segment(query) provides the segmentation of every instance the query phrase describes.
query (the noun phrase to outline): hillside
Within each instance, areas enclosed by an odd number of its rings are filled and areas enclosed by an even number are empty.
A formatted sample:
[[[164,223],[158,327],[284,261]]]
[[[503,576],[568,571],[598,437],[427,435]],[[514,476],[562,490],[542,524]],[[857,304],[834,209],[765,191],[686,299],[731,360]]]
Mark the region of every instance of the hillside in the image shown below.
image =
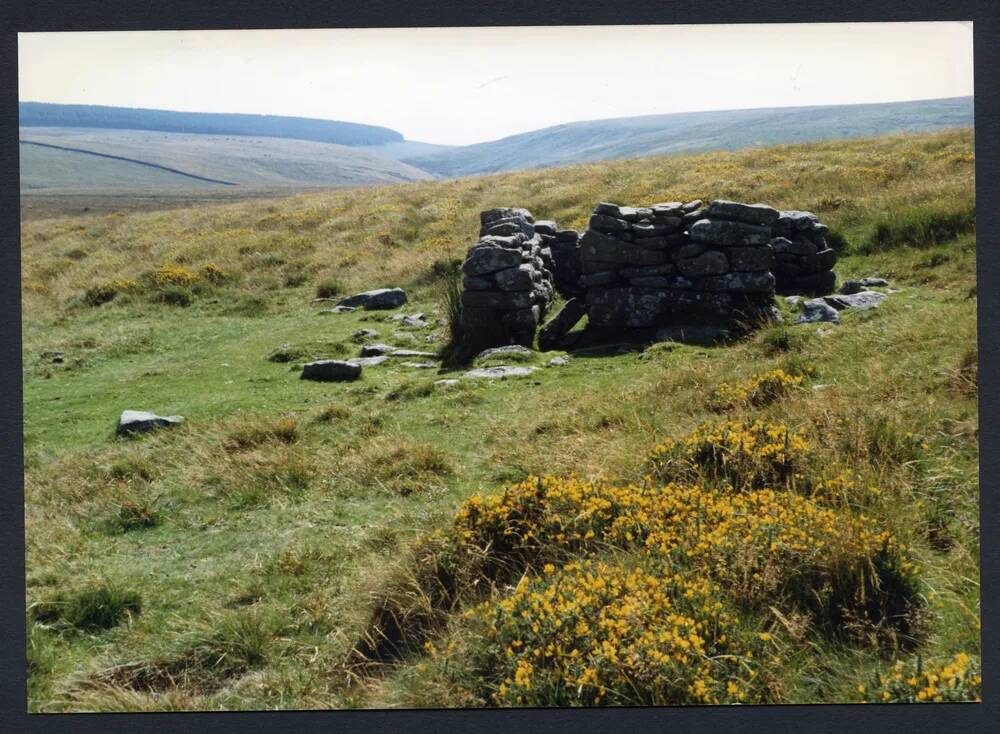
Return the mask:
[[[72,105],[32,102],[19,102],[19,123],[21,127],[48,127],[144,130],[177,133],[219,135],[237,135],[255,137],[285,138],[353,146],[378,145],[403,141],[403,136],[396,131],[383,127],[354,123],[308,118],[268,115],[188,112],[89,105]]]
[[[128,130],[58,127],[21,127],[21,189],[28,193],[51,193],[64,189],[88,189],[93,192],[119,191],[211,185],[259,188],[372,185],[427,180],[434,176],[406,164],[370,152],[362,148],[293,139]]]
[[[973,97],[951,99],[856,105],[840,105],[682,113],[568,123],[492,141],[403,159],[419,168],[444,176],[461,176],[622,158],[744,148],[830,139],[840,139],[972,125],[973,121]]]
[[[785,703],[972,699],[979,695],[978,365],[973,131],[958,130],[601,163],[461,179],[342,190],[157,212],[88,215],[21,225],[29,707],[33,712],[735,702]],[[568,227],[584,228],[595,202],[647,203],[695,198],[752,201],[814,212],[843,239],[837,277],[884,276],[894,288],[878,310],[843,312],[841,325],[794,325],[793,306],[779,299],[786,321],[728,346],[701,347],[670,342],[576,351],[562,366],[549,366],[552,352],[521,358],[540,369],[527,379],[433,384],[459,373],[386,362],[349,384],[300,381],[301,362],[355,356],[366,338],[413,350],[437,350],[448,338],[440,292],[478,232],[480,209],[519,205]],[[778,425],[753,460],[787,451],[794,471],[750,493],[711,485],[709,474],[673,475],[669,458],[701,438],[716,447],[728,435],[748,447],[752,420]],[[406,314],[425,313],[429,327],[406,326],[387,312],[324,313],[312,298],[391,286],[407,289]],[[183,415],[184,425],[127,441],[114,438],[115,421],[125,408]],[[779,369],[791,379],[764,399],[741,398],[746,381]],[[366,644],[375,620],[404,654]],[[665,574],[654,555],[679,551],[685,560]],[[363,665],[351,651],[366,650],[378,659]]]

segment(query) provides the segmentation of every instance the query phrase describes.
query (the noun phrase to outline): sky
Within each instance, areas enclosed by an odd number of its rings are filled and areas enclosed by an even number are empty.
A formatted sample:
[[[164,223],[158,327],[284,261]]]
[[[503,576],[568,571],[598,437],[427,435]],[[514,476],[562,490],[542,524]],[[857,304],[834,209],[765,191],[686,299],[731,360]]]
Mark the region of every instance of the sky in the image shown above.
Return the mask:
[[[19,33],[19,98],[24,101],[106,105],[192,111],[260,113],[322,118],[381,125],[400,131],[407,139],[442,144],[470,144],[571,121],[690,111],[931,99],[973,95],[972,22],[757,25],[571,26],[549,27]]]

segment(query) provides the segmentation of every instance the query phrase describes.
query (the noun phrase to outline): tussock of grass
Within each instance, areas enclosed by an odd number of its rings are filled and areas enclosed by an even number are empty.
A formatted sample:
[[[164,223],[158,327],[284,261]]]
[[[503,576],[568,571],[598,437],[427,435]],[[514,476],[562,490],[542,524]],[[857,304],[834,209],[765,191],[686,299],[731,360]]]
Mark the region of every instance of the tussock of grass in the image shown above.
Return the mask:
[[[873,231],[860,247],[861,254],[869,254],[901,247],[923,247],[949,241],[974,230],[975,226],[975,206],[964,202],[943,204],[936,201],[922,205],[893,209],[875,223]]]
[[[139,613],[142,606],[139,593],[103,582],[96,582],[75,591],[60,593],[34,606],[31,611],[33,618],[37,621],[49,624],[64,624],[84,632],[92,632],[108,629]]]

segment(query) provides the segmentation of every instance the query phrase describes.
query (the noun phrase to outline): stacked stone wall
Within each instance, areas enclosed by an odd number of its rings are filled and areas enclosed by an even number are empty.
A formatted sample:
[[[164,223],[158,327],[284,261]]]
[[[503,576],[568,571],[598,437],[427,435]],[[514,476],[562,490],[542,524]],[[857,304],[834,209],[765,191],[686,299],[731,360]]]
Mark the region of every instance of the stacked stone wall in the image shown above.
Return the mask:
[[[479,342],[479,346],[499,346],[511,344],[532,345],[537,327],[547,313],[553,294],[552,274],[542,256],[542,236],[535,231],[533,215],[526,209],[499,208],[481,212],[480,240],[469,249],[463,265],[462,319],[464,332]]]
[[[553,346],[585,313],[596,328],[647,329],[680,325],[709,325],[738,331],[775,317],[774,293],[828,294],[834,290],[836,256],[826,240],[828,230],[812,212],[781,211],[765,205],[716,200],[706,205],[699,200],[633,207],[601,202],[594,209],[582,237],[575,230],[559,229],[554,221],[536,221],[525,209],[495,209],[481,213],[481,240],[470,249],[464,265],[463,319],[468,327],[483,335],[484,346],[530,345],[556,290],[568,303],[542,332],[543,349]]]

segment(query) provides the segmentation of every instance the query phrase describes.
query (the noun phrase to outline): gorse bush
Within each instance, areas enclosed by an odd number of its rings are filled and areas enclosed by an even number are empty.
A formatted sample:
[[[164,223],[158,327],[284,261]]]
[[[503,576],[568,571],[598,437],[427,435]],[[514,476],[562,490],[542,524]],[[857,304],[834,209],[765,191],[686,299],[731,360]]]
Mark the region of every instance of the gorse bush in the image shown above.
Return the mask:
[[[982,680],[979,660],[964,652],[960,652],[950,659],[943,661],[924,661],[919,657],[909,661],[896,661],[888,673],[878,675],[866,685],[859,685],[859,692],[865,702],[904,703],[980,701]]]
[[[160,266],[151,274],[151,280],[157,286],[180,286],[187,287],[196,283],[201,278],[198,274],[180,265],[168,263]],[[217,268],[213,265],[209,272],[216,272]]]
[[[707,580],[693,580],[663,572],[663,568],[648,569],[584,560],[558,568],[548,565],[536,579],[524,577],[510,597],[478,607],[476,614],[483,623],[487,654],[481,664],[494,673],[489,699],[497,705],[558,706],[614,704],[623,705],[664,705],[684,703],[731,703],[758,700],[759,691],[750,692],[742,663],[746,650],[733,636],[733,618],[723,610],[716,586]]]
[[[794,486],[795,473],[801,469],[810,446],[804,437],[782,425],[768,424],[758,420],[744,420],[702,424],[682,439],[665,439],[652,449],[647,458],[647,465],[653,476],[665,479],[678,478],[715,484],[728,483],[738,490],[771,486]]]
[[[799,375],[790,375],[781,369],[775,369],[752,377],[747,380],[735,384],[723,383],[710,394],[708,402],[711,409],[718,411],[724,411],[739,407],[760,407],[771,403],[789,393],[801,385],[803,378]]]

